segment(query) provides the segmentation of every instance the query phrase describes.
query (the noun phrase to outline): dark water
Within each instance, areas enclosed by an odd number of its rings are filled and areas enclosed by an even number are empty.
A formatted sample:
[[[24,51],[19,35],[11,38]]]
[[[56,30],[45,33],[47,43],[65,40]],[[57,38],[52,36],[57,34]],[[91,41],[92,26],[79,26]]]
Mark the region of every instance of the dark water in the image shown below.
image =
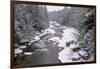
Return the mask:
[[[58,59],[59,48],[58,47],[53,45],[53,43],[51,43],[43,42],[45,43],[45,47],[40,49],[38,48],[39,49],[35,49],[34,53],[31,55],[26,55],[21,58],[22,59],[16,60],[18,61],[18,65],[28,65],[26,64],[31,65],[36,65],[49,64],[56,64],[61,63]],[[41,44],[41,46],[42,46],[42,45]]]

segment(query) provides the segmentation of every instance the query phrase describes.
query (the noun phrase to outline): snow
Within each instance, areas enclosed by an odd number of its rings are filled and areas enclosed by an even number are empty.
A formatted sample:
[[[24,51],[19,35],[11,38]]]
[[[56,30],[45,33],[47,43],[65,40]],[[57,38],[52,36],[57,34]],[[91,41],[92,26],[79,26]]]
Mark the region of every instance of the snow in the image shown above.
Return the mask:
[[[36,41],[40,40],[39,34],[38,36],[35,36],[33,40],[30,41],[29,45],[30,45]]]
[[[63,63],[70,62],[72,62],[71,58],[72,59],[73,52],[71,48],[67,47],[65,48],[60,52],[59,53],[58,59]]]
[[[72,41],[77,42],[78,38],[78,36],[75,36],[80,34],[78,32],[77,30],[76,32],[76,30],[72,28],[67,28],[69,29],[66,28],[63,32],[62,36],[64,37],[60,38],[62,39],[57,42],[59,43],[58,46],[61,47],[66,47],[66,43],[68,43]],[[80,45],[76,44],[72,44],[69,46],[73,48],[74,47],[78,47]],[[74,34],[73,33],[76,34],[77,35],[72,35]]]
[[[16,49],[15,50],[15,54],[19,54],[23,52],[24,51],[19,48],[18,48]]]
[[[47,40],[55,41],[56,42],[60,40],[60,37],[53,37]]]
[[[67,38],[75,40],[78,38],[76,38],[79,34],[79,32],[73,28],[69,28],[69,27],[65,29],[64,30],[63,32],[65,33],[62,34],[64,39],[65,37],[67,40]]]
[[[66,39],[62,39],[58,41],[59,45],[58,43],[58,47],[66,47]]]
[[[18,48],[22,49],[26,48],[26,46],[21,46]]]
[[[59,44],[57,46],[64,49],[60,51],[58,54],[58,58],[62,63],[66,63],[66,62],[73,62],[73,60],[72,60],[74,57],[75,59],[79,59],[80,57],[78,52],[73,52],[73,49],[79,47],[79,43],[77,41],[78,40],[78,37],[80,35],[79,32],[75,29],[70,27],[67,27],[67,26],[63,26],[54,21],[53,21],[50,23],[50,27],[55,27],[55,28],[54,28],[51,30],[51,28],[49,28],[50,30],[49,31],[53,32],[55,30],[56,26],[59,26],[58,28],[62,29],[62,31],[63,33],[62,33],[62,38],[59,37],[53,37],[48,40],[51,40],[57,42]],[[70,43],[70,45],[67,48],[66,43]],[[54,33],[59,33],[59,32],[54,32]],[[73,41],[73,43],[70,43],[71,42]],[[54,25],[52,26],[52,25]],[[53,30],[53,31],[52,30]]]
[[[77,44],[71,44],[70,47],[72,49],[80,47],[79,46],[78,42]]]
[[[35,40],[40,40],[40,37],[39,36],[35,36]]]
[[[73,52],[73,54],[72,58],[74,58],[79,59],[80,57],[79,53],[77,52]]]
[[[49,28],[45,30],[49,33],[54,34],[57,32],[54,30],[55,29]]]
[[[24,55],[32,55],[32,52],[24,52]]]

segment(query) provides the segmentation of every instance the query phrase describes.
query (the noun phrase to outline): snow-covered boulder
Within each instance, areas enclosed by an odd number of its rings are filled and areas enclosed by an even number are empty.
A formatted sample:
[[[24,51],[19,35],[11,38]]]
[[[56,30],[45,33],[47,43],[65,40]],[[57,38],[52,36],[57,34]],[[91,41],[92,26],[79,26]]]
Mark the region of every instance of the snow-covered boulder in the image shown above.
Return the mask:
[[[25,49],[27,47],[25,46],[19,46],[20,49]]]
[[[81,47],[80,46],[79,43],[75,42],[77,43],[70,44],[70,48],[72,49]]]
[[[58,41],[58,45],[56,46],[61,47],[65,48],[66,46],[66,39],[62,39]]]
[[[53,37],[49,39],[47,40],[49,40],[57,42],[60,40],[60,37]]]
[[[72,59],[74,61],[79,61],[81,57],[80,56],[78,52],[73,52]]]
[[[32,55],[32,52],[24,52],[24,55]]]
[[[59,54],[58,58],[62,63],[71,62],[72,62],[72,60],[73,52],[71,48],[67,47],[65,48],[60,52],[59,52],[58,56]]]
[[[23,52],[24,51],[19,48],[16,48],[14,52],[15,54],[19,54]]]
[[[45,30],[47,32],[51,34],[55,34],[57,32],[53,29],[49,28]]]
[[[73,28],[68,28],[64,29],[62,36],[63,34],[63,38],[70,39],[77,40],[79,35],[79,32]]]

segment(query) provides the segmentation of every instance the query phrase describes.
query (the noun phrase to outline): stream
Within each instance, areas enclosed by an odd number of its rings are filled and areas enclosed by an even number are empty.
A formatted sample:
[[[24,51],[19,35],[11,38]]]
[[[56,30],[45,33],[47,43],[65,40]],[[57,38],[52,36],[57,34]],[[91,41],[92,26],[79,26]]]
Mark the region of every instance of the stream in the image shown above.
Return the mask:
[[[86,61],[82,59],[81,56],[86,56],[86,57],[88,56],[87,52],[85,52],[82,48],[81,50],[78,40],[79,35],[80,37],[80,33],[78,32],[79,31],[71,27],[65,26],[60,25],[60,24],[55,21],[50,21],[50,25],[48,29],[44,30],[41,34],[36,36],[35,40],[31,41],[30,41],[29,45],[31,45],[31,49],[35,49],[35,51],[31,50],[32,51],[26,52],[24,51],[23,53],[23,48],[24,49],[28,47],[26,46],[19,46],[19,47],[15,49],[15,56],[16,58],[17,54],[22,54],[22,53],[24,54],[25,58],[23,60],[24,65],[25,63],[34,64],[49,64],[62,63],[75,62]],[[34,44],[34,42],[35,41],[38,43]],[[21,59],[20,61],[22,61]],[[37,47],[34,47],[35,46]]]

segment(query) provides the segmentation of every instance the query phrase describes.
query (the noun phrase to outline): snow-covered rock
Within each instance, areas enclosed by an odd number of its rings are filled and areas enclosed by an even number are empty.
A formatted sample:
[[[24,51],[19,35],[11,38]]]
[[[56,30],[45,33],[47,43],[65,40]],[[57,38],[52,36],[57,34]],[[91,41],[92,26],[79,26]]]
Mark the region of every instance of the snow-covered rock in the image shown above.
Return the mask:
[[[78,43],[74,43],[70,45],[71,50],[72,49],[80,47],[79,46],[79,44]]]
[[[32,55],[32,52],[24,52],[24,55]]]
[[[72,59],[74,61],[79,61],[80,60],[80,56],[78,52],[73,52]]]
[[[20,49],[25,49],[27,47],[25,46],[19,46]]]
[[[65,29],[64,30],[62,36],[63,34],[63,38],[70,39],[77,40],[79,35],[79,32],[73,28],[69,28],[69,27]]]
[[[63,46],[61,47],[66,47],[66,43],[73,42],[71,41],[77,42],[79,33],[78,32],[78,31],[72,28],[67,27],[69,28],[66,27],[63,31],[61,40],[58,41],[59,44],[58,45],[59,47]],[[71,44],[71,47],[76,46],[78,46],[78,44],[75,45],[74,43],[72,46]]]
[[[57,42],[60,40],[60,37],[53,37],[49,39],[47,40],[49,40]]]
[[[30,41],[29,45],[30,45],[36,41],[39,41],[40,39],[39,35],[37,36],[35,36],[33,40]]]
[[[40,40],[40,37],[39,36],[35,36],[35,40]]]
[[[15,54],[19,54],[23,52],[24,51],[19,48],[16,48],[15,50]]]
[[[71,48],[67,47],[65,48],[60,52],[59,52],[58,56],[59,54],[58,58],[62,63],[71,62],[72,62],[72,60],[73,52]]]
[[[66,39],[62,39],[58,41],[58,45],[56,46],[61,47],[65,48],[66,46]]]
[[[53,29],[49,28],[45,30],[48,31],[46,32],[53,34],[55,34],[57,32]]]

